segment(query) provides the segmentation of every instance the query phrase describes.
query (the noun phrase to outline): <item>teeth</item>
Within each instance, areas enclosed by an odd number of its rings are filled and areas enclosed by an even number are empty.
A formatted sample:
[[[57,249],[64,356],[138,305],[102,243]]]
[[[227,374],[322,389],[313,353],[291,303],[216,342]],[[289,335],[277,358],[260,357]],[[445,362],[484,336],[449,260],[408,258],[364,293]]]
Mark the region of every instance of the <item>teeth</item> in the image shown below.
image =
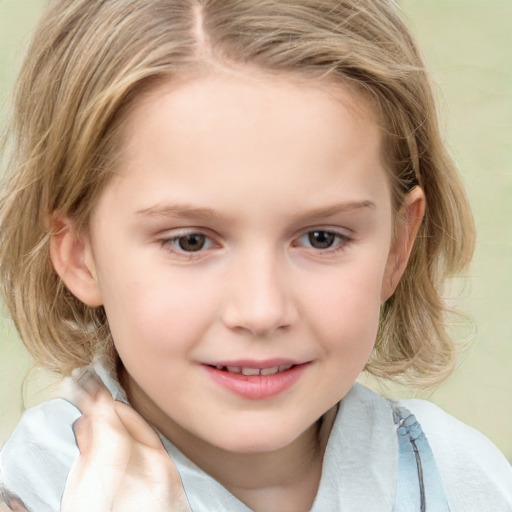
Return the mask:
[[[243,367],[241,371],[242,374],[248,376],[260,375],[260,369],[256,368],[247,368]]]
[[[261,369],[260,372],[261,375],[272,375],[278,373],[278,371],[281,369],[278,367],[271,367],[273,368],[269,368]]]
[[[287,365],[278,366],[267,368],[261,368],[263,369],[247,367],[229,366],[216,365],[215,368],[222,371],[227,371],[231,373],[242,374],[246,376],[254,376],[261,375],[265,376],[269,375],[273,375],[280,372],[283,372],[289,369],[294,365],[289,364]]]

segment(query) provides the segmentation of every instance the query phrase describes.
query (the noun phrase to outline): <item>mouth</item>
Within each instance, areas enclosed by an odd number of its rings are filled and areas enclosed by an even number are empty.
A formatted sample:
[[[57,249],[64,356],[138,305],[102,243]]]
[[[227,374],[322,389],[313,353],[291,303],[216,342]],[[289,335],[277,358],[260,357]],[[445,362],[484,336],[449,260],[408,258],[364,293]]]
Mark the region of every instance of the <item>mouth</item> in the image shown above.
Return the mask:
[[[245,399],[255,400],[270,399],[283,393],[294,386],[301,379],[311,362],[301,362],[286,360],[276,360],[263,362],[240,361],[221,361],[203,364],[203,368],[213,381],[223,389]]]
[[[294,364],[287,364],[283,365],[262,368],[245,366],[221,365],[207,365],[213,368],[225,372],[236,374],[241,374],[247,376],[266,376],[273,375],[287,371],[297,365]]]

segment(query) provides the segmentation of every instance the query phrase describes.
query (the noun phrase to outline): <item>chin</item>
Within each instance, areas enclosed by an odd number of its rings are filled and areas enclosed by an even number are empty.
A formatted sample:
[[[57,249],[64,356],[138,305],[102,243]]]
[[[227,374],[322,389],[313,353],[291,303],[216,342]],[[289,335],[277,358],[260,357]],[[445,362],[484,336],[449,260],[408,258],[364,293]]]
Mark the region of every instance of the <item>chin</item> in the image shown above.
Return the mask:
[[[280,428],[263,428],[259,426],[256,428],[230,430],[229,432],[224,432],[222,438],[215,440],[214,444],[218,447],[229,452],[250,454],[274,452],[285,448],[291,445],[310,429],[307,426],[305,429],[297,428],[286,428],[286,425],[280,425]],[[316,428],[314,424],[310,428]]]
[[[243,454],[256,454],[276,452],[290,445],[294,440],[280,441],[274,441],[267,439],[256,439],[248,439],[246,443],[242,440],[236,440],[236,443],[230,442],[223,443],[219,447],[228,452]]]

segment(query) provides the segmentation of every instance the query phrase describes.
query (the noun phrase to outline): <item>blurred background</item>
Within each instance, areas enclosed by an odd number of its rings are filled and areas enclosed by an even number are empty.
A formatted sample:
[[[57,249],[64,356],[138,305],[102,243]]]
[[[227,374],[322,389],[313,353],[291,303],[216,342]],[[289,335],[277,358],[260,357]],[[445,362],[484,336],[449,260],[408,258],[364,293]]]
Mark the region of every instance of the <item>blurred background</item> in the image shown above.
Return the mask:
[[[413,395],[431,400],[450,413],[484,433],[512,460],[512,29],[512,0],[399,0],[408,20],[419,40],[436,83],[445,138],[463,174],[473,206],[478,232],[478,243],[473,265],[466,276],[456,281],[454,288],[459,290],[457,303],[474,321],[476,330],[469,349],[461,355],[459,367],[450,379],[432,393]],[[49,397],[57,381],[55,377],[33,367],[30,359],[17,337],[11,322],[3,312],[0,317],[0,445],[12,431],[23,409]],[[0,127],[4,124],[10,105],[10,93],[33,27],[45,2],[41,0],[0,0]],[[372,379],[363,379],[371,386],[390,395],[413,396],[411,392],[394,386],[384,389]],[[472,329],[466,327],[456,334],[461,338],[466,337]]]

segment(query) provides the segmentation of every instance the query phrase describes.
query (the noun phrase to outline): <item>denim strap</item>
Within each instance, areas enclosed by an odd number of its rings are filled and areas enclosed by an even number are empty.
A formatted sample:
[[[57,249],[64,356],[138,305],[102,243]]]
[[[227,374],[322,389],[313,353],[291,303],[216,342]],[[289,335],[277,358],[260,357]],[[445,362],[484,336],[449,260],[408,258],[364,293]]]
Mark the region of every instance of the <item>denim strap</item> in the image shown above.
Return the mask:
[[[449,512],[449,508],[435,459],[427,439],[420,425],[413,414],[407,409],[391,402],[394,422],[397,427],[399,454],[397,485],[395,503],[393,512]]]

